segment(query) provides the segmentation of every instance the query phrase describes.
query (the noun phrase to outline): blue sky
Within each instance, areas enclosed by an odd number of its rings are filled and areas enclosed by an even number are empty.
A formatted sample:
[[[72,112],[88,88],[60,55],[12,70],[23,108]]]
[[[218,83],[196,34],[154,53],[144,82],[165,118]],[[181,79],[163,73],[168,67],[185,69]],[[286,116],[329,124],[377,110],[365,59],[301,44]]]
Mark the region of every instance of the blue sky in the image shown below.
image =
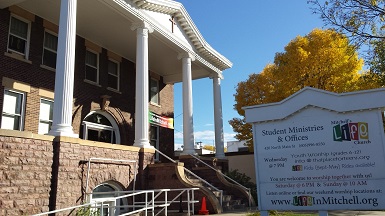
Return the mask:
[[[223,72],[224,78],[221,82],[223,121],[225,142],[236,140],[233,136],[235,135],[228,121],[235,117],[239,117],[238,113],[233,109],[235,88],[240,81],[245,81],[251,73],[260,73],[266,65],[273,62],[275,53],[282,52],[287,44],[298,35],[304,36],[315,28],[323,28],[323,24],[318,15],[312,13],[306,0],[271,0],[267,1],[253,0],[176,0],[183,4],[195,24],[206,41],[216,50],[227,58],[233,63],[233,67]],[[193,80],[193,110],[195,141],[200,141],[207,145],[214,145],[213,91],[211,78]],[[175,127],[175,148],[183,144],[182,133],[183,129],[182,124],[182,95],[181,83],[174,85]]]

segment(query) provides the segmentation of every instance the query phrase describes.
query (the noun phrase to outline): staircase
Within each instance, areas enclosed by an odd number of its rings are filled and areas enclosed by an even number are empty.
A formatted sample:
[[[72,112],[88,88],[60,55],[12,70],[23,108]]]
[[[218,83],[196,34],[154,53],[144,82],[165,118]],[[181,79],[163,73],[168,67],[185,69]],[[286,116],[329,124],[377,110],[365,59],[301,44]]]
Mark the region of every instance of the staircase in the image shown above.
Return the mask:
[[[255,203],[247,189],[242,186],[232,182],[228,181],[221,171],[221,167],[217,166],[210,166],[211,158],[205,160],[208,162],[202,161],[206,159],[201,158],[197,158],[197,156],[193,156],[189,159],[180,159],[185,163],[185,167],[204,180],[214,187],[208,186],[194,176],[187,173],[186,174],[187,179],[194,185],[199,185],[204,186],[213,193],[220,203],[222,203],[221,207],[224,212],[235,211],[242,209],[244,210],[253,206],[255,206]]]
[[[152,164],[148,165],[148,177],[146,183],[149,188],[181,188],[183,187],[200,189],[195,196],[195,199],[201,201],[205,196],[207,209],[212,214],[219,214],[225,211],[249,210],[250,208],[255,207],[255,203],[250,194],[250,189],[246,188],[223,174],[221,170],[222,166],[227,171],[228,163],[227,159],[222,159],[203,157],[198,157],[194,155],[180,155],[178,161],[174,160],[158,150],[154,150],[173,163],[168,163]],[[195,211],[196,214],[201,207],[202,203],[194,203]]]

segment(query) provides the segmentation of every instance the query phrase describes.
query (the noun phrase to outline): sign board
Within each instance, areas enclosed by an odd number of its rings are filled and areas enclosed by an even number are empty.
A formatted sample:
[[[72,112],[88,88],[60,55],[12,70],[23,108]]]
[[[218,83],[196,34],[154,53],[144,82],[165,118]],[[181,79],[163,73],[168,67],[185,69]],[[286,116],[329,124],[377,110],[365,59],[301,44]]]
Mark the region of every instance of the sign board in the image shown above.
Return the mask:
[[[158,125],[159,126],[171,129],[174,129],[174,119],[169,117],[160,116],[154,113],[150,112],[149,113],[149,122],[154,125]]]
[[[294,101],[296,106],[301,108],[282,118],[261,119],[262,121],[252,121],[253,127],[254,150],[256,167],[259,209],[264,210],[344,210],[349,209],[372,210],[385,208],[385,165],[384,132],[382,117],[382,110],[374,107],[356,110],[336,111],[343,106],[337,107],[333,111],[333,99],[345,100],[341,97],[311,88],[307,88],[281,103],[270,106],[247,108],[246,117],[252,119],[253,112],[269,111],[269,109],[279,109],[271,106],[279,106],[283,110],[291,110]],[[319,95],[317,102],[306,102],[306,98],[311,98]],[[359,94],[354,97],[365,97],[366,94]],[[300,95],[306,91],[306,97]],[[276,115],[282,115],[281,111]],[[311,97],[312,93],[317,94]]]

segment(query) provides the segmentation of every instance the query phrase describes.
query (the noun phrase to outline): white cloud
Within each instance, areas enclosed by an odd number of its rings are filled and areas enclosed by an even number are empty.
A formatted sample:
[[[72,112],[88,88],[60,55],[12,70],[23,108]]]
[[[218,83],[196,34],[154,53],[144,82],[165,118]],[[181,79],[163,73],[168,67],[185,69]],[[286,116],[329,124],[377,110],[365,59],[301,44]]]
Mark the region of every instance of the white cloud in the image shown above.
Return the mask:
[[[183,133],[181,132],[174,132],[174,139],[183,139]]]
[[[209,140],[211,141],[215,139],[215,136],[214,131],[208,130],[204,130],[206,131],[200,131],[194,132],[194,136],[195,140],[199,141],[202,140]]]

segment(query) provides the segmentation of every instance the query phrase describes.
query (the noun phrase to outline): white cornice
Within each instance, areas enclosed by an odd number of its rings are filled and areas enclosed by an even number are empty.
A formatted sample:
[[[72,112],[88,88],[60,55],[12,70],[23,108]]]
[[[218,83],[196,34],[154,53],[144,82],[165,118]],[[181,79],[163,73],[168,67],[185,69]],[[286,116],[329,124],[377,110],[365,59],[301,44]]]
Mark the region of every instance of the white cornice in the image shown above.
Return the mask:
[[[211,47],[204,39],[197,28],[182,4],[178,2],[170,0],[131,0],[138,8],[168,14],[174,16],[179,24],[182,28],[185,33],[195,48],[197,53],[206,59],[214,65],[212,65],[222,71],[231,67],[232,67],[232,63],[226,58],[218,52]],[[196,59],[199,60],[199,58]]]

